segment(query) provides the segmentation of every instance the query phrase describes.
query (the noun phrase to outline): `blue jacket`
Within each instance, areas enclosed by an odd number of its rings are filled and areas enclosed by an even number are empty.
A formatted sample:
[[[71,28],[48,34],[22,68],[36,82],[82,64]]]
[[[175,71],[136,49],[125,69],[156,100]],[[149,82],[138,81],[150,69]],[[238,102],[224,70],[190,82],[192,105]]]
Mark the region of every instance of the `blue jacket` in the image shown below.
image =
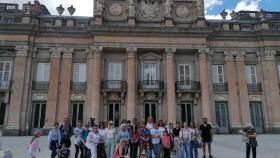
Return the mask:
[[[48,143],[50,144],[52,140],[54,131],[54,129],[53,129],[49,131],[48,138]],[[59,144],[61,144],[61,133],[59,129],[58,132],[58,137],[57,135],[58,138],[57,139]]]

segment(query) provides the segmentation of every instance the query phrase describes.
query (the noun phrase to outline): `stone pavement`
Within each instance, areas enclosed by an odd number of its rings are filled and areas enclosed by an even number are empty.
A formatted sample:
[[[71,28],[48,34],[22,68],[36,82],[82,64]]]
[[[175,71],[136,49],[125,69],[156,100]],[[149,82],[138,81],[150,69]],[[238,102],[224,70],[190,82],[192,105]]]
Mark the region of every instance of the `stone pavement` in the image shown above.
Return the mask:
[[[213,156],[216,158],[245,158],[245,146],[240,135],[215,135],[213,145]],[[259,145],[257,149],[257,158],[280,158],[280,154],[278,153],[280,149],[280,135],[258,135],[258,141]],[[2,137],[1,139],[3,142],[3,147],[11,150],[13,154],[13,158],[27,158],[26,146],[32,137],[25,136],[23,137]],[[40,145],[41,151],[38,158],[49,158],[50,152],[47,145],[47,137],[43,136],[40,141]],[[71,153],[72,157],[74,157],[74,149],[72,144]],[[199,157],[202,158],[202,150],[199,150]]]

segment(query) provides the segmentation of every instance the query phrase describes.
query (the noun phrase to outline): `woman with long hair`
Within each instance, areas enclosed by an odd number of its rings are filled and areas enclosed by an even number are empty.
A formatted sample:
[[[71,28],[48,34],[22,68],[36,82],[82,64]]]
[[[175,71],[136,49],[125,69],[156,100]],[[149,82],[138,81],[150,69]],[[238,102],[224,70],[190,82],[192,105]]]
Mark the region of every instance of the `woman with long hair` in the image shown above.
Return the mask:
[[[130,157],[132,158],[136,158],[137,156],[139,143],[139,139],[140,135],[136,124],[135,123],[132,127],[131,131],[130,132],[130,143],[129,141],[130,145],[129,145],[130,147]]]
[[[190,147],[190,155],[191,157],[189,158],[198,158],[198,149],[197,151],[199,143],[198,142],[199,132],[197,128],[196,127],[194,122],[191,122],[190,125],[190,145],[189,143]]]
[[[105,136],[106,152],[108,158],[112,158],[113,156],[114,148],[115,144],[114,140],[115,142],[115,129],[113,125],[113,121],[109,121],[108,123],[108,127],[106,128],[105,133],[106,135]]]
[[[184,156],[186,153],[186,157],[187,157],[189,158],[190,156],[189,144],[190,138],[190,130],[187,123],[185,122],[183,125],[183,126],[180,131],[179,135],[181,139],[181,158],[184,158],[185,156]]]
[[[59,125],[58,122],[55,122],[54,127],[53,129],[49,131],[48,138],[49,148],[52,152],[51,153],[51,158],[55,158],[57,154],[57,148],[60,146],[61,142],[61,134],[59,129]]]

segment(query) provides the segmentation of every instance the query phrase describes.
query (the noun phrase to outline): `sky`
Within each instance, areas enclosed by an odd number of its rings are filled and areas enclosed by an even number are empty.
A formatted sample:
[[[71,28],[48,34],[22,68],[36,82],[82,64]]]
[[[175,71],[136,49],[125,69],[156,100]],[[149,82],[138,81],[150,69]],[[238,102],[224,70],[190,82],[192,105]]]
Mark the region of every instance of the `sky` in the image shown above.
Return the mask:
[[[280,11],[280,0],[205,0],[205,15],[207,19],[221,19],[220,15],[219,15],[222,10],[225,10],[230,13],[233,10],[237,11],[244,10],[258,10],[262,9],[268,11]],[[69,15],[67,9],[69,7],[72,5],[76,8],[76,12],[75,12],[74,16],[92,16],[93,14],[93,1],[95,0],[39,0],[39,2],[46,5],[49,10],[53,15],[57,15],[56,7],[60,5],[61,3],[65,10],[63,14],[64,15]],[[34,1],[32,0],[0,0],[0,3],[16,3],[20,4],[20,7],[23,3],[27,3],[29,1]],[[230,16],[228,15],[227,19],[230,19]]]

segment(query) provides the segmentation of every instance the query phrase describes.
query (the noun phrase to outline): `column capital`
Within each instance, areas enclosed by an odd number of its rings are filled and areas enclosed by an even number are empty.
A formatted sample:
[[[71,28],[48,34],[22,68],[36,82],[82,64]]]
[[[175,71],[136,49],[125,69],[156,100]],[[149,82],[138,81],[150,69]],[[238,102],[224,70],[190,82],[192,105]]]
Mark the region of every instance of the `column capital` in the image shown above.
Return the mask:
[[[59,58],[61,56],[62,48],[51,48],[50,50],[51,54],[51,58]]]
[[[206,58],[207,55],[211,53],[210,52],[209,48],[200,48],[202,49],[198,49],[199,57],[200,58]]]
[[[176,48],[165,48],[166,57],[167,56],[173,56],[176,51]]]
[[[234,60],[234,56],[236,53],[237,52],[229,51],[224,51],[225,59],[227,61],[233,61]]]
[[[16,51],[16,56],[27,56],[28,54],[29,47],[26,45],[16,45],[16,49],[15,47]]]
[[[127,46],[126,51],[129,58],[131,57],[134,58],[136,54],[137,50],[137,48],[135,47],[128,47]]]
[[[264,50],[264,60],[275,60],[276,51],[274,50]]]
[[[63,49],[62,50],[63,54],[63,58],[72,58],[73,52],[74,54],[74,49],[72,48],[65,48]]]
[[[91,52],[93,55],[94,56],[101,55],[103,48],[104,47],[98,46],[91,46]]]
[[[239,62],[244,61],[245,61],[245,54],[247,53],[243,52],[238,52],[236,55],[236,56],[235,60],[237,61],[241,61]]]

